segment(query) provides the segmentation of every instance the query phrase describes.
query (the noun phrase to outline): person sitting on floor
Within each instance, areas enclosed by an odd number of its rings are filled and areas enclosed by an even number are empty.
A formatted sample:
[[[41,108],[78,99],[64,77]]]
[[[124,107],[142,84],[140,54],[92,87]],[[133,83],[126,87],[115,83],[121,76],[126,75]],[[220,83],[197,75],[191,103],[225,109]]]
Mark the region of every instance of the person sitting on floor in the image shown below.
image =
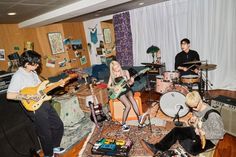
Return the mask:
[[[122,131],[129,131],[130,129],[128,125],[126,125],[126,121],[132,105],[134,111],[137,116],[140,126],[142,126],[144,122],[146,115],[147,114],[140,115],[139,111],[138,106],[134,98],[133,93],[130,87],[128,87],[134,83],[134,78],[130,77],[128,70],[124,70],[122,69],[120,64],[116,61],[112,61],[110,64],[110,75],[108,84],[108,88],[110,89],[114,89],[113,91],[115,92],[120,89],[116,86],[123,79],[125,79],[128,83],[129,84],[125,86],[126,90],[120,93],[118,97],[119,101],[121,101],[125,108],[123,112],[122,121]]]
[[[151,155],[160,154],[164,151],[166,151],[174,144],[178,141],[179,143],[189,154],[196,155],[209,149],[215,147],[219,140],[223,139],[225,132],[223,122],[221,117],[217,111],[212,109],[208,104],[204,103],[200,96],[199,92],[194,91],[186,94],[186,103],[193,111],[193,115],[188,121],[190,126],[184,127],[176,127],[171,130],[161,141],[155,144],[151,144],[145,141],[146,140],[141,140],[141,143],[147,152],[149,152]]]

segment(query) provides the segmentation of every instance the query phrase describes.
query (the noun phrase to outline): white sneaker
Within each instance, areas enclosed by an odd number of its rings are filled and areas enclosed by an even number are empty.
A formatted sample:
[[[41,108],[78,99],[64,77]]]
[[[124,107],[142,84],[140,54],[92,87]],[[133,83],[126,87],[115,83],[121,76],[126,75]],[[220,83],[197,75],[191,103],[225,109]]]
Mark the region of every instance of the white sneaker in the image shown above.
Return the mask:
[[[148,114],[146,111],[143,115],[139,116],[139,120],[138,121],[140,125],[143,125],[146,120],[146,117]]]
[[[61,154],[65,152],[65,149],[61,147],[55,147],[57,148],[53,148],[53,153],[57,154]]]
[[[130,128],[128,125],[124,124],[122,126],[122,130],[123,132],[127,132],[131,129]]]

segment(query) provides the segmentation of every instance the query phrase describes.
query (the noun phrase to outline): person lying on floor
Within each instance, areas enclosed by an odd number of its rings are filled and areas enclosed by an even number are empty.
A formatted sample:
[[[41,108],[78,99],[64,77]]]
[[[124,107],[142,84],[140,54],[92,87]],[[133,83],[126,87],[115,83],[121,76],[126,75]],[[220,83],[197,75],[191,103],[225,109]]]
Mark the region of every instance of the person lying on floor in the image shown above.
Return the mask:
[[[224,126],[220,114],[202,100],[199,93],[195,91],[186,94],[186,103],[193,111],[193,116],[188,120],[189,126],[183,127],[176,127],[171,130],[160,142],[155,144],[151,144],[142,139],[141,143],[146,151],[151,155],[160,154],[165,151],[166,151],[174,144],[178,141],[181,146],[191,155],[196,155],[209,149],[215,147],[219,140],[222,139],[225,133]]]

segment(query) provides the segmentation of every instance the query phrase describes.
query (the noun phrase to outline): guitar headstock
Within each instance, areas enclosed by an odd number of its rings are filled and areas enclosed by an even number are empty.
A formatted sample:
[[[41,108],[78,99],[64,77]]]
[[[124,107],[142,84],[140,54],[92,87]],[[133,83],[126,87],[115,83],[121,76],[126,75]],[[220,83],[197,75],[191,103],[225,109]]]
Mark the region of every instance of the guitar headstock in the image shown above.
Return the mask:
[[[144,69],[139,72],[141,74],[143,74],[152,69],[148,67]]]

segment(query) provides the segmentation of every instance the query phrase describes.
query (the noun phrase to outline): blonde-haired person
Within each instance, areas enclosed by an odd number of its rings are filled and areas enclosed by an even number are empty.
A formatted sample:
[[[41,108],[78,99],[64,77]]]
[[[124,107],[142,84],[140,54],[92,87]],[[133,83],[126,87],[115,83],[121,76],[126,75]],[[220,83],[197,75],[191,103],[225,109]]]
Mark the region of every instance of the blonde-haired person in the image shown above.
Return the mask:
[[[208,149],[213,148],[221,138],[222,140],[225,133],[223,124],[221,116],[210,106],[204,102],[201,98],[199,93],[195,91],[186,94],[186,105],[192,108],[193,116],[189,120],[189,126],[185,127],[176,127],[171,130],[160,142],[155,144],[151,144],[143,140],[142,139],[141,143],[148,152],[153,155],[158,152],[162,152],[167,150],[174,144],[178,141],[183,148],[191,155],[197,155],[202,152]],[[202,142],[204,141],[200,138],[205,136],[204,145]]]
[[[118,97],[119,101],[121,101],[125,108],[123,112],[122,121],[122,131],[129,131],[130,129],[130,128],[127,124],[126,126],[126,121],[131,108],[132,107],[134,111],[137,116],[140,125],[141,124],[142,126],[144,119],[145,115],[143,115],[141,116],[139,111],[138,106],[134,98],[133,93],[130,87],[134,82],[134,78],[132,77],[130,77],[128,70],[123,70],[119,62],[115,61],[112,61],[110,64],[110,75],[108,83],[108,89],[112,89],[116,92],[118,90],[116,87],[116,86],[122,79],[126,80],[128,85],[125,86],[126,90],[125,91],[120,93]]]

